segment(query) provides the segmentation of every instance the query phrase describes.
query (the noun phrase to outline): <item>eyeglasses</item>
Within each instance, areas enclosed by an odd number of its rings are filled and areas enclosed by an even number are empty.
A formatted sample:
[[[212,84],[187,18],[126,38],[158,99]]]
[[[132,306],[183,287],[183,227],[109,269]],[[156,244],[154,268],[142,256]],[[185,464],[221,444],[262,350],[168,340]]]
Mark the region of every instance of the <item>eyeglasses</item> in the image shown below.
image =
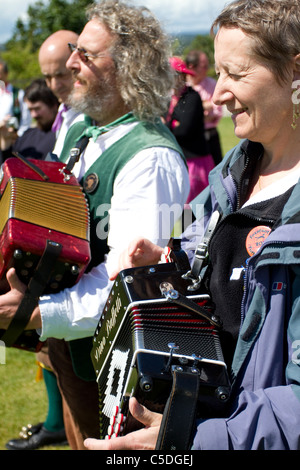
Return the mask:
[[[81,61],[85,63],[89,61],[87,60],[99,58],[109,57],[109,55],[105,54],[100,54],[96,55],[89,53],[82,48],[77,47],[77,45],[70,43],[68,43],[68,46],[71,52],[72,53],[76,51],[77,52],[79,56]]]

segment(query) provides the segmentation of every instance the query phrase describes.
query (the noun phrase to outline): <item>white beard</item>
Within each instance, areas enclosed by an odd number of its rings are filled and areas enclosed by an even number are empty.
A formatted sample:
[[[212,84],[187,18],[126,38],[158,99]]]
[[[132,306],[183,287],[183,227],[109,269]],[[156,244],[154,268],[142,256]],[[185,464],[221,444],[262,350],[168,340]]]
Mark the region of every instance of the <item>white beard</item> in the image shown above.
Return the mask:
[[[105,81],[97,85],[88,85],[79,92],[74,88],[68,98],[69,105],[76,110],[85,114],[96,120],[99,123],[103,122],[107,114],[110,113],[110,109],[114,106],[116,91],[115,86],[107,81]]]

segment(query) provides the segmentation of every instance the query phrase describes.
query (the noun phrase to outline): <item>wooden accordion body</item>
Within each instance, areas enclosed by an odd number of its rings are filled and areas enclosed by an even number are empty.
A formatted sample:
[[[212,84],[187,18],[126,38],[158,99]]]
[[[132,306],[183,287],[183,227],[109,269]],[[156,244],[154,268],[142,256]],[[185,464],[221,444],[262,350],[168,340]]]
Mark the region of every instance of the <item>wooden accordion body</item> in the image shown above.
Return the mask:
[[[2,294],[7,290],[6,271],[14,266],[21,281],[27,285],[32,277],[48,242],[60,246],[60,253],[52,271],[44,293],[53,293],[58,292],[64,288],[73,286],[83,274],[90,260],[89,229],[89,211],[85,196],[76,178],[71,173],[65,174],[65,164],[57,162],[34,160],[25,161],[18,158],[10,158],[1,166],[0,191],[0,286]],[[23,333],[29,337],[33,332]]]
[[[182,278],[183,272],[177,269],[175,263],[170,263],[141,268],[128,269],[121,272],[115,282],[96,331],[91,356],[96,373],[99,391],[100,438],[109,438],[132,431],[134,425],[128,413],[128,399],[134,395],[139,401],[153,411],[162,412],[169,396],[172,385],[171,369],[175,367],[195,371],[200,374],[200,391],[198,401],[199,415],[203,417],[221,414],[230,392],[230,384],[221,349],[218,330],[211,322],[165,296],[166,292],[179,292],[183,298],[193,302],[205,310],[209,317],[212,313],[210,298],[206,292],[200,291],[191,294],[188,289],[189,281]]]

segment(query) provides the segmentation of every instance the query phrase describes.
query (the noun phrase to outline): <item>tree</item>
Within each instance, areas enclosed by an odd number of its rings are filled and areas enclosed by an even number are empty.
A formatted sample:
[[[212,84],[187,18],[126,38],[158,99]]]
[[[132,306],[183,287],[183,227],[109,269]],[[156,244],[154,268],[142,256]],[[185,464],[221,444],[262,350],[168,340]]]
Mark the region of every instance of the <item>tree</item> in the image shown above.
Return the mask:
[[[9,49],[16,44],[30,44],[33,53],[38,50],[41,44],[49,35],[58,30],[63,29],[68,29],[80,33],[86,22],[85,9],[96,1],[92,0],[75,0],[71,2],[68,0],[49,0],[45,3],[43,0],[38,0],[35,4],[28,7],[27,14],[28,19],[25,24],[21,19],[17,19],[15,30],[12,38],[6,44],[6,48]]]
[[[207,56],[209,61],[210,67],[209,75],[213,76],[215,75],[214,66],[214,41],[212,37],[208,34],[206,35],[197,35],[190,44],[184,51],[184,57],[186,57],[188,53],[189,52],[193,50],[200,50],[204,52]]]
[[[13,35],[11,39],[5,44],[5,50],[1,55],[4,60],[8,63],[10,71],[10,80],[20,86],[24,86],[30,82],[32,78],[40,77],[40,74],[37,57],[39,48],[45,39],[54,32],[61,29],[68,29],[80,33],[86,22],[85,8],[95,3],[95,0],[47,0],[45,1],[39,0],[27,8],[27,22],[17,19]]]

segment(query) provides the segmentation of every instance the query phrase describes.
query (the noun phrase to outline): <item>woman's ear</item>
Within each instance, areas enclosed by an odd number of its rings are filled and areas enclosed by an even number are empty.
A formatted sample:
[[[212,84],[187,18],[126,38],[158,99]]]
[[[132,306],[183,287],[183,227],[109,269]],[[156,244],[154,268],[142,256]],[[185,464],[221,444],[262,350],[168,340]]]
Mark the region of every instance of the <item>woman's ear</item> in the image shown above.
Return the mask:
[[[300,54],[299,54],[295,56],[293,60],[293,64],[294,80],[299,80],[300,78]]]

